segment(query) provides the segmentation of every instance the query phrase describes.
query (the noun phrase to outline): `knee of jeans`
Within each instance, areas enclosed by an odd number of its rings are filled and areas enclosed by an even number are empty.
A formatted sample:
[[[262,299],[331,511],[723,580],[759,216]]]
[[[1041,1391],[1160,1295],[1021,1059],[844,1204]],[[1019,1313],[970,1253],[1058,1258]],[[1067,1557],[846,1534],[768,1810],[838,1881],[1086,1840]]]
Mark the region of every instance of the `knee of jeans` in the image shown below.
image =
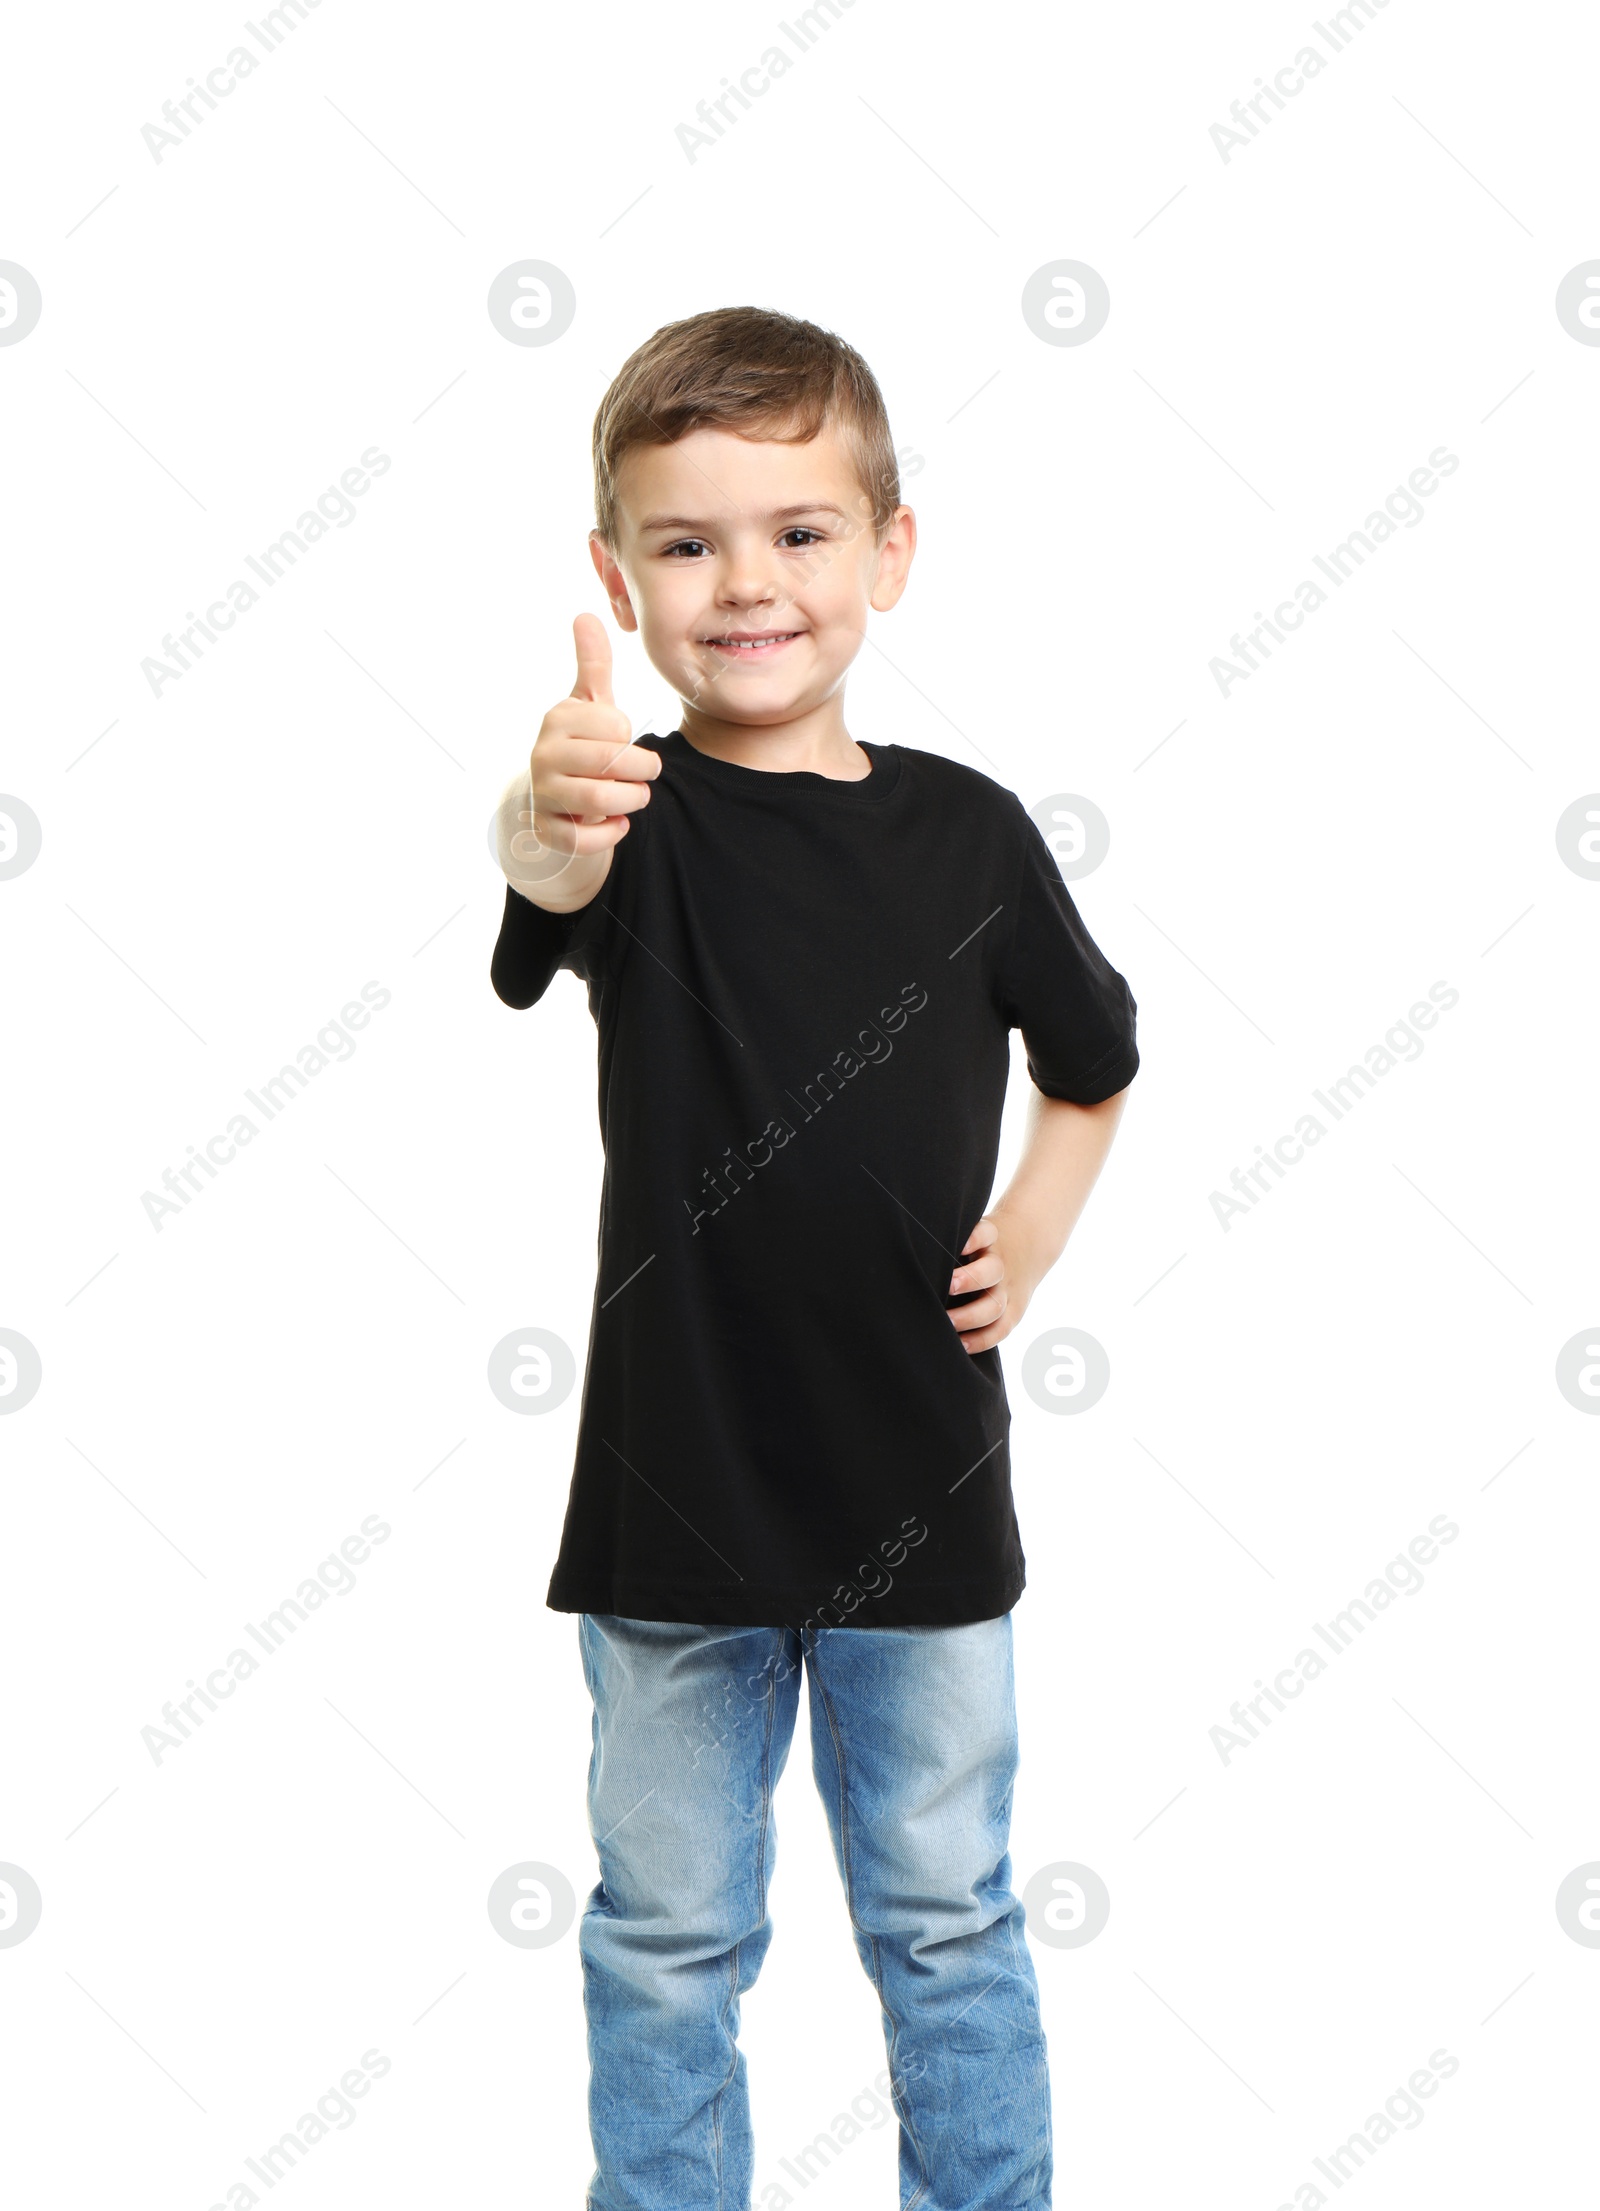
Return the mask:
[[[692,1852],[642,1850],[621,1859],[611,1852],[596,1895],[596,1911],[631,1940],[670,1951],[674,1957],[707,1957],[724,1954],[737,1944],[755,1939],[767,1924],[765,1881],[759,1868],[704,1846]]]
[[[580,1922],[580,1950],[592,1960],[626,1960],[627,1977],[651,1979],[688,1966],[723,1961],[738,1951],[744,1979],[748,1980],[763,1958],[772,1936],[771,1922],[764,1913],[729,1911],[725,1900],[703,1895],[656,1894],[621,1907],[608,1889],[603,1891],[603,1905],[592,1900]]]
[[[1007,1882],[1009,1858],[1005,1836],[981,1821],[933,1836],[915,1820],[902,1826],[889,1819],[878,1824],[868,1848],[858,1843],[852,1854],[851,1906],[858,1924],[867,1932],[908,1942],[913,1949],[983,1932],[1020,1907]]]

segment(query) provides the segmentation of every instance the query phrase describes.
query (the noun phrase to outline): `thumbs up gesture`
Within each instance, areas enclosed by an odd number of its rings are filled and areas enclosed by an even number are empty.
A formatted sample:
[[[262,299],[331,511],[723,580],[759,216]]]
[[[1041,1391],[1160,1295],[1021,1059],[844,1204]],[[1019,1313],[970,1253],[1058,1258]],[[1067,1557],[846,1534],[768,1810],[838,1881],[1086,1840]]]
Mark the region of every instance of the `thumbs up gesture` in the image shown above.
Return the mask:
[[[609,871],[611,852],[629,828],[628,816],[649,802],[649,785],[662,769],[660,755],[631,743],[631,723],[613,701],[611,651],[601,620],[584,612],[573,623],[578,670],[572,694],[556,703],[544,716],[530,758],[527,779],[515,778],[502,799],[498,835],[502,867],[515,888],[536,904],[561,913],[586,905],[599,891]]]

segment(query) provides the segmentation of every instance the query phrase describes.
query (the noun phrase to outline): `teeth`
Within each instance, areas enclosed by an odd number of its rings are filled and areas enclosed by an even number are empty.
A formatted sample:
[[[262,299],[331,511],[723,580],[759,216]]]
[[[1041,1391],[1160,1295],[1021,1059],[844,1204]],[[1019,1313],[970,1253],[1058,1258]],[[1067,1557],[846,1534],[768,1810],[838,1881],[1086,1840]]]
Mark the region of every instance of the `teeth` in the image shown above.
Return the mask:
[[[785,633],[780,637],[750,639],[726,637],[707,640],[718,645],[735,647],[746,650],[760,649],[781,642],[787,641],[794,633]]]

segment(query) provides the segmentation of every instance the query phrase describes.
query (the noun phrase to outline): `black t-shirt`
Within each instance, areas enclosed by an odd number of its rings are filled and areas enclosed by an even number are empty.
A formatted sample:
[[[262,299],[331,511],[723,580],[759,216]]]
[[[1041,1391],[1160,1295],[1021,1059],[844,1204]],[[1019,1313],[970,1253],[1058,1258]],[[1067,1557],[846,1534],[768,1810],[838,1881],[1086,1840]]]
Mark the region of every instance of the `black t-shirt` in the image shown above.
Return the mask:
[[[561,1611],[743,1625],[957,1625],[1002,1615],[1026,1581],[1010,1486],[1007,1402],[998,1348],[969,1354],[950,1321],[949,1278],[993,1191],[1012,1026],[1022,1030],[1031,1078],[1046,1095],[1092,1105],[1126,1087],[1138,1069],[1133,995],[1087,933],[1045,839],[1013,793],[965,765],[900,745],[863,744],[872,772],[856,782],[734,765],[698,751],[680,733],[637,738],[664,762],[595,899],[572,915],[548,914],[509,885],[491,980],[505,1004],[528,1008],[563,965],[584,979],[598,1032],[600,1126],[605,1152],[595,1291],[574,1473],[547,1605]]]

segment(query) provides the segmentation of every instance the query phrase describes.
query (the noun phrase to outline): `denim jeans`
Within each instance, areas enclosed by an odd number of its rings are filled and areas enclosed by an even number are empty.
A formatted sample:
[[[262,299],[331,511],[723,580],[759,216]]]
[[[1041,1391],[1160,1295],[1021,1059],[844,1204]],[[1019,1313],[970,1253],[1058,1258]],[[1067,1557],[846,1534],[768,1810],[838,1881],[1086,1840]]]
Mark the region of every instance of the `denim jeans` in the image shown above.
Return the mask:
[[[793,1737],[802,1665],[809,1685],[814,1776],[826,1810],[857,1952],[879,2000],[898,2126],[901,2211],[1049,2211],[1053,2156],[1045,2040],[1020,1901],[1011,1893],[1008,1839],[1017,1746],[1010,1615],[961,1627],[758,1628],[652,1622],[580,1614],[580,1648],[594,1709],[588,1809],[601,1872],[579,1922],[590,2062],[589,2115],[596,2160],[586,2211],[749,2211],[754,2162],[744,2058],[737,2045],[741,1996],[755,1982],[772,1936],[767,1897],[776,1844],[772,1797]]]

